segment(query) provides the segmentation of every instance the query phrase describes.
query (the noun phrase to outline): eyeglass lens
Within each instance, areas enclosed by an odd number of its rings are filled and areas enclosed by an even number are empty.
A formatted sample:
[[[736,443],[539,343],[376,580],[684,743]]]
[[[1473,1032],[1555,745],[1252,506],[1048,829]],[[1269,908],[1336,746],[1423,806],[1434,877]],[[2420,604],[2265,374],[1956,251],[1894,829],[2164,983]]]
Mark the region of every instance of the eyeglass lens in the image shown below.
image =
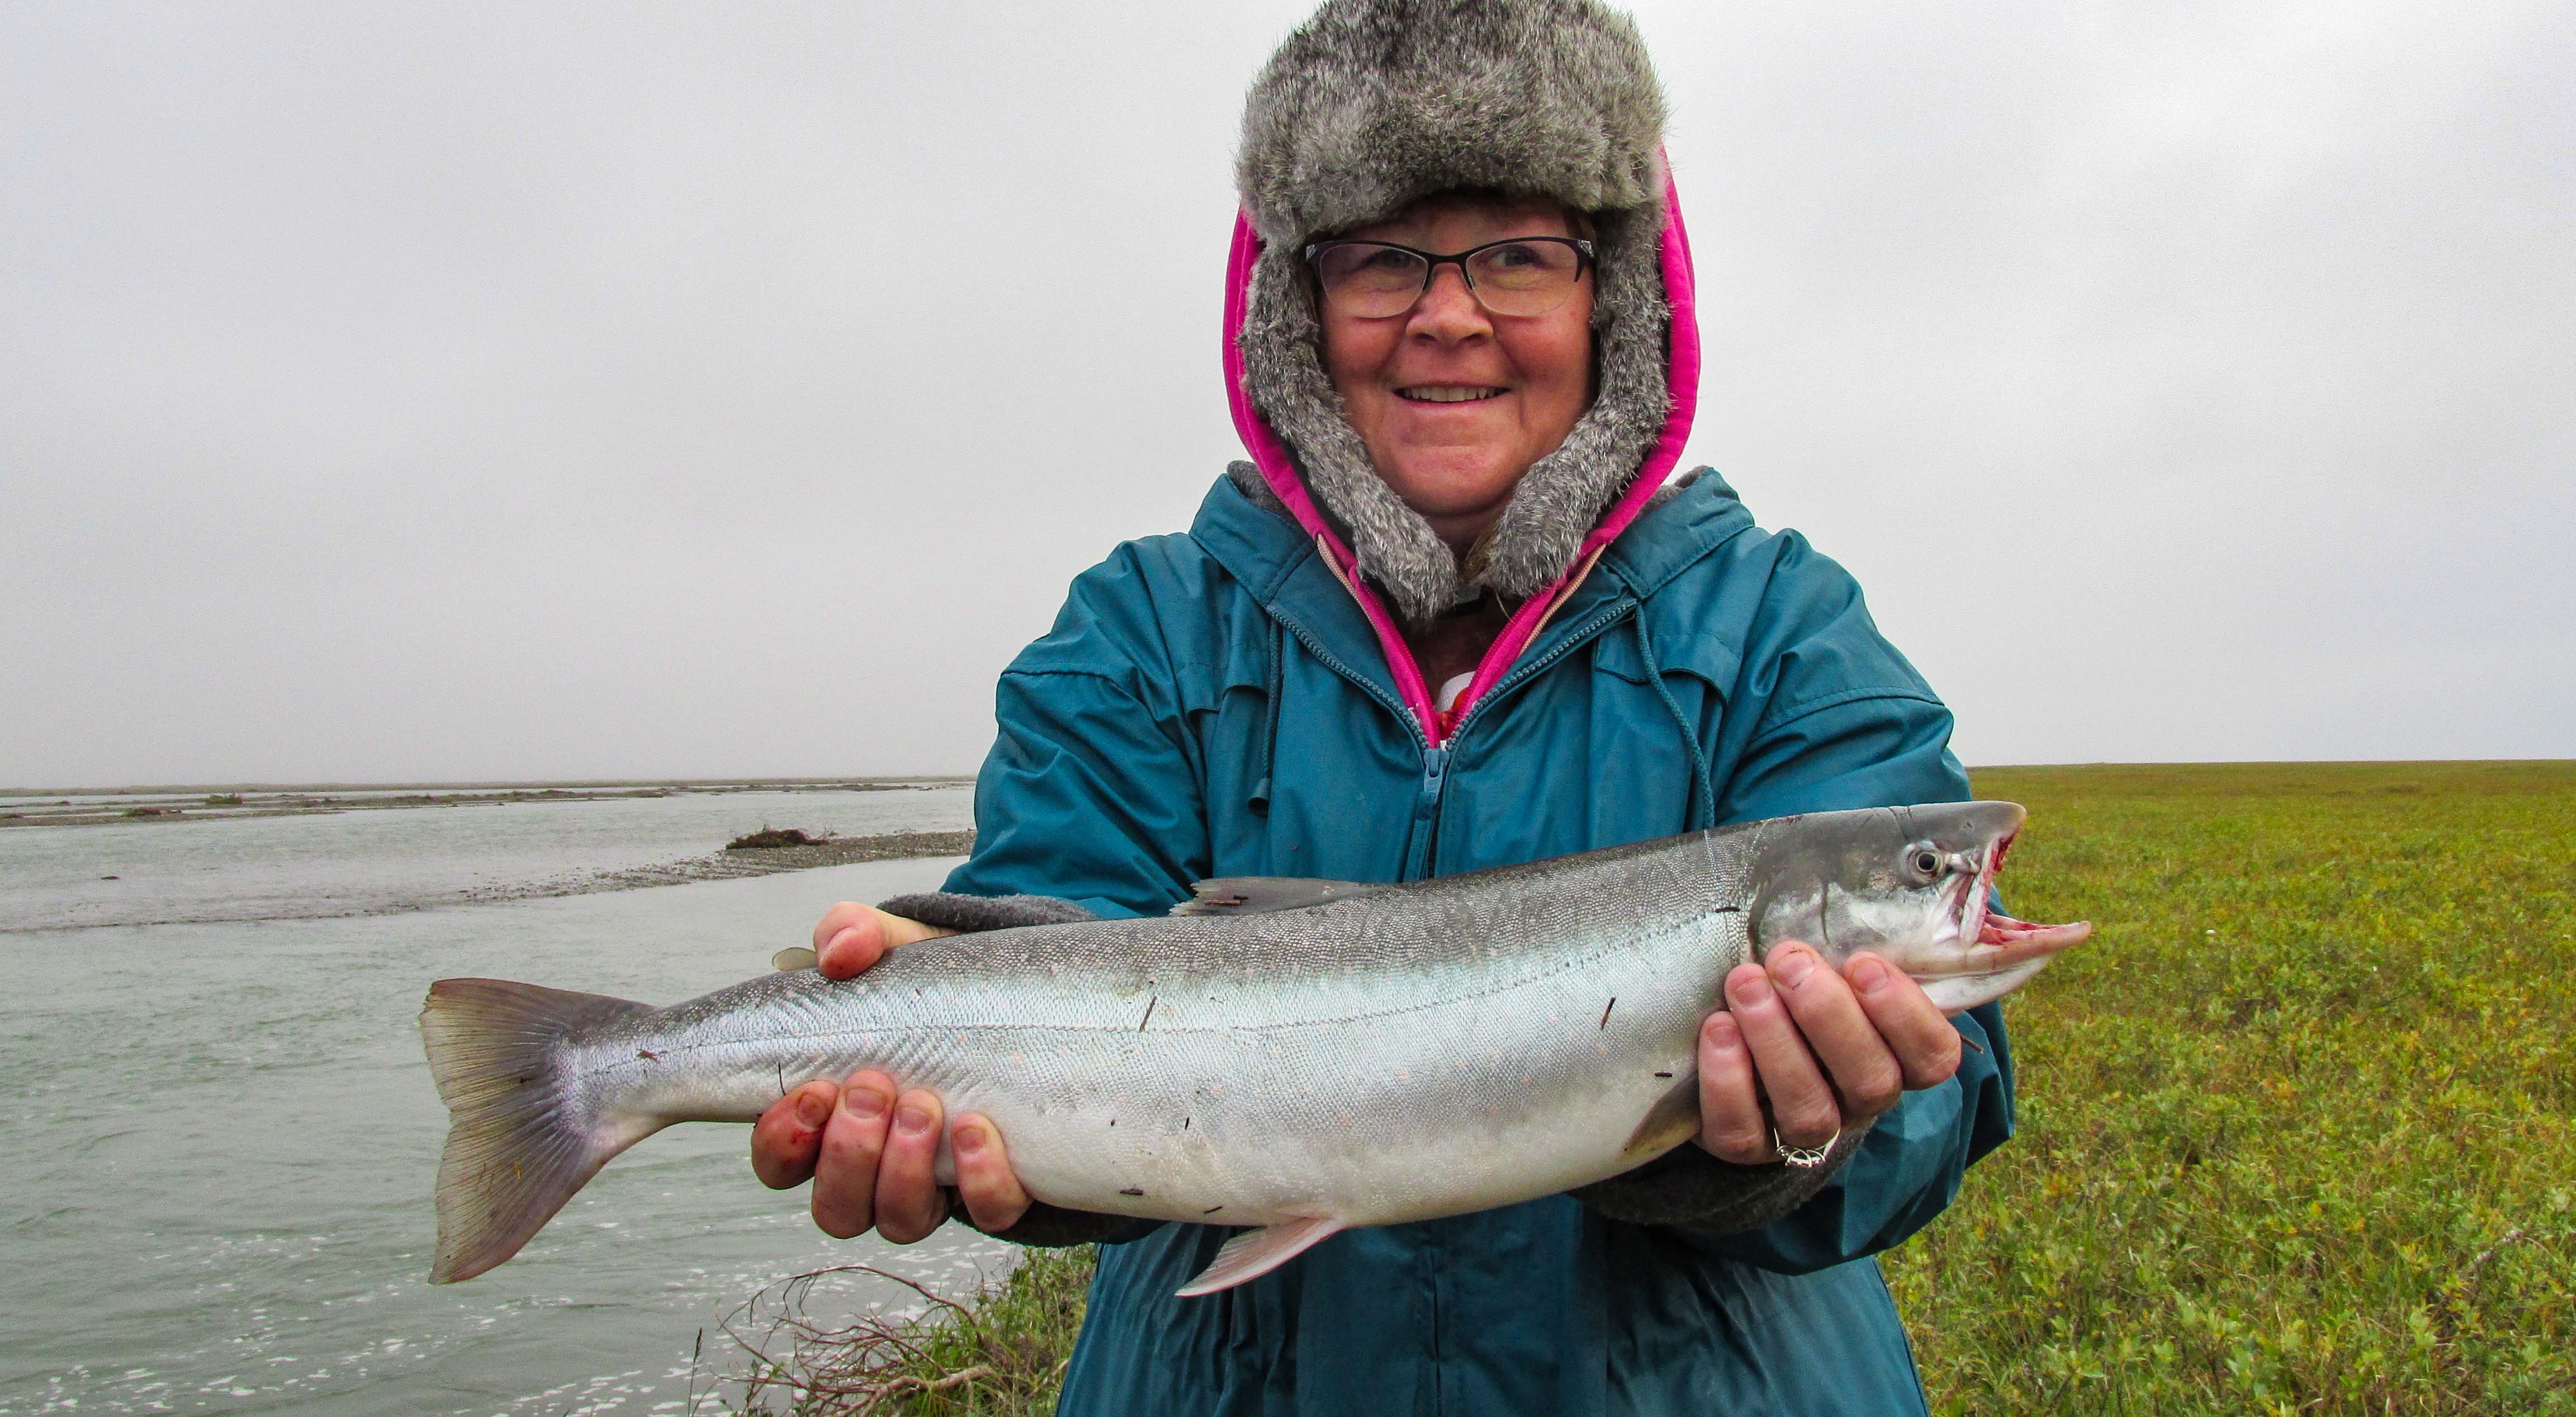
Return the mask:
[[[1554,240],[1503,242],[1474,251],[1464,262],[1470,288],[1487,310],[1498,315],[1521,316],[1544,314],[1562,304],[1581,276],[1581,258],[1575,247]],[[1401,247],[1362,242],[1328,244],[1315,254],[1314,265],[1327,301],[1364,319],[1398,315],[1410,308],[1427,287],[1430,263],[1423,255]]]

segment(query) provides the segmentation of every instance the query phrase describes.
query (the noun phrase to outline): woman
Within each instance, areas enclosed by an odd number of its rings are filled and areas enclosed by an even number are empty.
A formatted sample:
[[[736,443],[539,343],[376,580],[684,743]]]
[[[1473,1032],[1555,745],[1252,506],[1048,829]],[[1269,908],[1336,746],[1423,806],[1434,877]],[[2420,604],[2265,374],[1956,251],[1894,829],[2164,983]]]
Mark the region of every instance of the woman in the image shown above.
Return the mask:
[[[1131,542],[1077,581],[1054,629],[1013,663],[998,687],[999,740],[977,783],[977,852],[948,882],[962,896],[1057,896],[1108,916],[1162,911],[1211,875],[1416,880],[1784,813],[1964,798],[1946,710],[1871,623],[1850,578],[1791,534],[1765,534],[1716,476],[1666,481],[1688,431],[1698,365],[1687,245],[1661,162],[1662,96],[1629,25],[1578,0],[1334,0],[1281,47],[1248,102],[1225,355],[1238,425],[1253,456],[1213,488],[1189,534]],[[1993,1006],[1945,1021],[1909,980],[1866,956],[1837,972],[1794,944],[1735,972],[1702,1035],[1700,1143],[1599,1188],[1448,1220],[1343,1233],[1255,1282],[1204,1299],[1173,1298],[1230,1231],[1079,1215],[1031,1204],[992,1125],[875,1072],[798,1088],[755,1128],[754,1168],[775,1187],[814,1180],[813,1215],[829,1233],[918,1240],[948,1213],[930,1166],[943,1134],[955,1148],[958,1199],[980,1229],[1035,1244],[1107,1239],[1062,1413],[1889,1413],[1924,1409],[1909,1350],[1873,1260],[1947,1204],[1966,1165],[2009,1132],[2010,1066]],[[848,976],[937,926],[845,903],[815,931],[825,972]]]

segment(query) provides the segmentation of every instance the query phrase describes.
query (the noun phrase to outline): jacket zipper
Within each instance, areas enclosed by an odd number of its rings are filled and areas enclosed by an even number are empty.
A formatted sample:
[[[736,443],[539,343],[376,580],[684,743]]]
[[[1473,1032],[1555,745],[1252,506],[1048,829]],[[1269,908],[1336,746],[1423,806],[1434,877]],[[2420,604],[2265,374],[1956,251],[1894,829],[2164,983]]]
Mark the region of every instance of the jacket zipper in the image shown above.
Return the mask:
[[[1430,874],[1436,848],[1439,809],[1452,749],[1446,746],[1424,748],[1422,777],[1413,816],[1412,833],[1413,847],[1409,853],[1405,876],[1406,881],[1421,880]],[[1454,733],[1449,741],[1455,743]]]
[[[1442,799],[1452,758],[1469,725],[1481,717],[1485,707],[1556,662],[1624,616],[1636,603],[1624,598],[1582,624],[1541,657],[1523,661],[1509,673],[1452,728],[1442,746],[1425,746],[1422,783],[1416,806],[1413,835],[1416,845],[1408,865],[1407,880],[1420,880],[1432,874],[1435,865]]]
[[[1584,622],[1544,655],[1534,659],[1526,659],[1517,665],[1470,709],[1469,713],[1452,729],[1447,741],[1453,748],[1469,725],[1483,717],[1489,706],[1499,701],[1511,691],[1562,658],[1635,608],[1638,602],[1623,597]]]
[[[1281,616],[1280,620],[1316,660],[1354,685],[1393,714],[1397,720],[1410,726],[1413,741],[1427,752],[1433,750],[1427,731],[1417,720],[1412,711],[1392,695],[1327,651],[1300,626]]]
[[[1405,881],[1425,879],[1434,864],[1441,806],[1454,749],[1468,727],[1483,716],[1487,707],[1559,660],[1633,609],[1637,603],[1624,597],[1580,625],[1543,656],[1521,662],[1489,691],[1438,745],[1431,740],[1429,731],[1405,705],[1322,647],[1304,628],[1284,617],[1276,617],[1319,662],[1348,681],[1411,727],[1412,737],[1422,755],[1422,770],[1412,822],[1412,843],[1404,876]]]

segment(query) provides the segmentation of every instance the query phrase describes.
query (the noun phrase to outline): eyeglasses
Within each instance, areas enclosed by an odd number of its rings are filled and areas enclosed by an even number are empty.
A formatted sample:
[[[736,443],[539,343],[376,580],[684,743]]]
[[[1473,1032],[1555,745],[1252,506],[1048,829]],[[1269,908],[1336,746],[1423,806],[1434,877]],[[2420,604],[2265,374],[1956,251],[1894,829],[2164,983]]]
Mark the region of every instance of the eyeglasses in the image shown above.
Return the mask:
[[[1446,256],[1390,243],[1370,241],[1328,241],[1307,247],[1304,254],[1327,303],[1360,318],[1387,318],[1405,313],[1427,291],[1440,265],[1457,263],[1471,293],[1488,313],[1505,316],[1539,316],[1560,307],[1595,261],[1594,244],[1585,240],[1557,237],[1523,237],[1489,243]]]

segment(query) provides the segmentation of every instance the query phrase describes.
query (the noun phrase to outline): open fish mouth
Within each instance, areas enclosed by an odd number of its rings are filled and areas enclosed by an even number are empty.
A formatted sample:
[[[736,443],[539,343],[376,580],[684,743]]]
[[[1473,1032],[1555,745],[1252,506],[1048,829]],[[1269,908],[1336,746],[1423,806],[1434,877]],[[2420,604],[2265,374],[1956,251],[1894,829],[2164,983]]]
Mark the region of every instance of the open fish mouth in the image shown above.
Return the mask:
[[[2018,834],[2018,828],[1995,841],[1973,872],[1961,872],[1946,914],[1949,924],[1939,953],[1943,964],[1937,972],[1914,974],[1937,1004],[1953,1012],[2010,992],[2045,967],[2054,955],[2087,939],[2093,931],[2089,921],[2050,925],[2020,920],[1989,909],[1994,883],[2006,855]]]

